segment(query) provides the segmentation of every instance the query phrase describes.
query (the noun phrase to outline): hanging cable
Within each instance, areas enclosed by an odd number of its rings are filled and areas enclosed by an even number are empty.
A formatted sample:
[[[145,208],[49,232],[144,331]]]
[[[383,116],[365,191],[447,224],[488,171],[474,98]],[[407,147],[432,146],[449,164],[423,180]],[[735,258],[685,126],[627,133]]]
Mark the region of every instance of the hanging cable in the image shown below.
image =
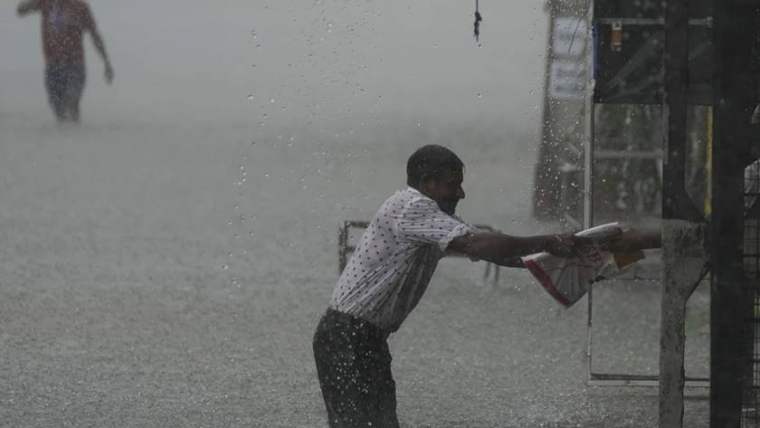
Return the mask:
[[[475,22],[474,23],[474,35],[476,39],[476,41],[479,41],[480,29],[480,24],[482,20],[482,17],[479,11],[479,0],[476,0]]]

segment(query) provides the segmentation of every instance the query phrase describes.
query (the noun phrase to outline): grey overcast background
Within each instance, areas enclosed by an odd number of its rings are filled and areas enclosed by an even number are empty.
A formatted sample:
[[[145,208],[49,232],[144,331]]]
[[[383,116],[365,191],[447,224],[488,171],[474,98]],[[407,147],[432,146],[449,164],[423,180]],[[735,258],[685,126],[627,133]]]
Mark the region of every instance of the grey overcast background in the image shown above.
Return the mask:
[[[419,145],[436,142],[453,148],[467,164],[461,215],[470,222],[490,224],[512,234],[556,231],[556,225],[536,223],[530,216],[533,169],[539,136],[547,19],[542,2],[481,0],[482,38],[479,46],[471,35],[475,0],[295,1],[130,0],[90,2],[117,73],[111,88],[102,81],[102,63],[86,39],[88,75],[80,127],[57,127],[45,101],[39,17],[16,18],[14,0],[0,6],[0,393],[0,427],[326,427],[326,421],[311,355],[311,335],[337,277],[337,229],[342,219],[368,219],[387,195],[404,185],[406,159]],[[585,304],[561,310],[525,271],[502,271],[498,286],[482,284],[483,264],[444,259],[425,298],[391,342],[403,427],[650,427],[656,425],[657,401],[654,390],[590,388],[585,383]],[[657,367],[657,284],[619,284],[598,291],[597,370],[653,374]],[[686,367],[695,375],[706,374],[707,336],[691,332]],[[706,401],[687,401],[686,427],[706,426]]]
[[[368,2],[300,1],[274,2],[203,2],[198,0],[149,2],[140,0],[128,3],[92,1],[92,7],[120,77],[112,90],[104,90],[97,76],[100,69],[94,50],[87,51],[91,77],[87,95],[88,123],[133,118],[156,121],[168,116],[219,124],[241,122],[252,127],[262,121],[274,128],[312,120],[315,127],[330,125],[341,129],[354,117],[369,123],[393,115],[415,120],[467,123],[475,120],[512,127],[533,128],[537,119],[538,91],[542,82],[542,58],[546,21],[541,2],[531,0],[512,5],[484,1],[480,11],[484,14],[482,48],[478,48],[471,33],[475,2],[463,1]],[[15,17],[15,2],[6,2],[0,45],[12,57],[3,62],[3,111],[42,111],[41,60],[38,24],[31,18],[20,20]]]

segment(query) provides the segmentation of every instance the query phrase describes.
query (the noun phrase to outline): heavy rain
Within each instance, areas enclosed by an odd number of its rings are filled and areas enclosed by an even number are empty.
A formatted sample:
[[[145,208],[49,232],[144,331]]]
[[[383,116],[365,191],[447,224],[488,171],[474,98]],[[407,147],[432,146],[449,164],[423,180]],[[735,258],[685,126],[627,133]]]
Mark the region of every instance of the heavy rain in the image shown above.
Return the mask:
[[[86,78],[79,123],[57,123],[47,99],[39,14],[18,18],[14,1],[0,7],[0,299],[0,427],[328,427],[312,349],[312,337],[339,277],[339,228],[347,221],[369,221],[392,192],[406,188],[406,161],[418,147],[436,143],[455,151],[465,164],[464,192],[456,214],[466,221],[518,236],[557,234],[573,226],[533,215],[545,106],[550,17],[545,1],[478,1],[480,38],[473,37],[476,0],[268,1],[133,0],[89,3],[113,67],[113,82],[104,81],[104,65],[87,33],[85,37]],[[421,302],[389,340],[402,428],[655,427],[658,420],[658,389],[649,385],[592,385],[589,372],[654,376],[658,374],[660,321],[659,250],[650,250],[629,274],[594,285],[592,327],[586,298],[564,309],[526,269],[499,268],[461,258],[442,259]],[[702,287],[688,301],[686,327],[686,376],[705,377],[709,375],[709,291]],[[708,389],[686,387],[684,427],[708,427]],[[605,219],[631,224],[652,219],[628,214]]]

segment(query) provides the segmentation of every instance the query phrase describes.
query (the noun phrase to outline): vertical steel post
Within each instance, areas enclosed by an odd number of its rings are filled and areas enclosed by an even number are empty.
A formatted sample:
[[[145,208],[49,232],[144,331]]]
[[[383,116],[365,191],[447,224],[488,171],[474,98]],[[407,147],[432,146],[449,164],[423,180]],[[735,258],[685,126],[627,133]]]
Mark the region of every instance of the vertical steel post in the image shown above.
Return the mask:
[[[743,241],[743,184],[749,123],[754,95],[753,79],[750,68],[752,55],[753,16],[757,7],[746,1],[732,0],[713,0],[714,28],[714,104],[712,178],[712,215],[710,229],[711,270],[712,274],[711,301],[710,426],[717,428],[742,426],[742,390],[747,384],[747,376],[751,355],[747,355],[747,336],[752,318],[752,296],[743,281],[742,245]]]
[[[583,227],[587,229],[593,227],[594,221],[594,207],[593,203],[594,189],[593,183],[595,130],[594,126],[595,112],[594,92],[595,78],[594,74],[595,64],[595,34],[596,28],[593,17],[589,20],[588,27],[592,32],[587,49],[587,61],[586,102],[585,131],[586,139],[584,147],[583,190]],[[593,371],[592,349],[593,339],[593,285],[589,285],[587,297],[587,347],[586,351],[587,379],[591,379]],[[589,10],[594,10],[593,0],[589,0]]]

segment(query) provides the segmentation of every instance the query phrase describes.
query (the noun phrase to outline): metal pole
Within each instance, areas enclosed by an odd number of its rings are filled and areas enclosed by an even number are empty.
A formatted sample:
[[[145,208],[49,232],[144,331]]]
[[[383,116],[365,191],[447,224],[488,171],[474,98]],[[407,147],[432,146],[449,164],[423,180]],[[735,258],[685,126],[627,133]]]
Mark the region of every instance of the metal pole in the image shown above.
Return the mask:
[[[595,79],[594,72],[595,66],[594,62],[596,45],[595,22],[592,13],[587,26],[591,31],[591,37],[587,45],[586,60],[586,73],[587,77],[586,86],[585,129],[586,138],[584,152],[583,184],[584,188],[583,199],[583,225],[585,229],[591,228],[594,222],[593,213],[593,188],[594,132],[595,105],[594,100],[594,85]],[[592,351],[593,327],[593,285],[589,285],[587,307],[587,348],[586,352],[587,364],[587,379],[591,379],[593,371]],[[589,0],[589,10],[594,11],[594,0]]]
[[[743,280],[743,173],[747,156],[750,117],[754,101],[754,78],[751,73],[752,43],[755,32],[753,18],[757,12],[751,2],[735,0],[713,0],[714,26],[714,102],[712,180],[713,187],[711,208],[710,241],[712,281],[711,290],[710,426],[717,428],[742,426],[742,389],[750,384],[752,342],[747,343],[747,334],[752,332],[750,324],[753,318],[752,295]]]
[[[593,182],[594,140],[595,139],[594,130],[595,105],[594,100],[594,52],[596,48],[595,43],[595,27],[593,18],[591,18],[588,26],[592,32],[592,36],[587,45],[587,51],[586,55],[587,59],[586,70],[587,80],[586,85],[585,132],[586,138],[584,150],[584,189],[583,212],[583,224],[585,229],[591,228],[594,222],[593,215],[593,193],[594,189]],[[593,0],[589,0],[589,7],[592,11],[594,6]]]

